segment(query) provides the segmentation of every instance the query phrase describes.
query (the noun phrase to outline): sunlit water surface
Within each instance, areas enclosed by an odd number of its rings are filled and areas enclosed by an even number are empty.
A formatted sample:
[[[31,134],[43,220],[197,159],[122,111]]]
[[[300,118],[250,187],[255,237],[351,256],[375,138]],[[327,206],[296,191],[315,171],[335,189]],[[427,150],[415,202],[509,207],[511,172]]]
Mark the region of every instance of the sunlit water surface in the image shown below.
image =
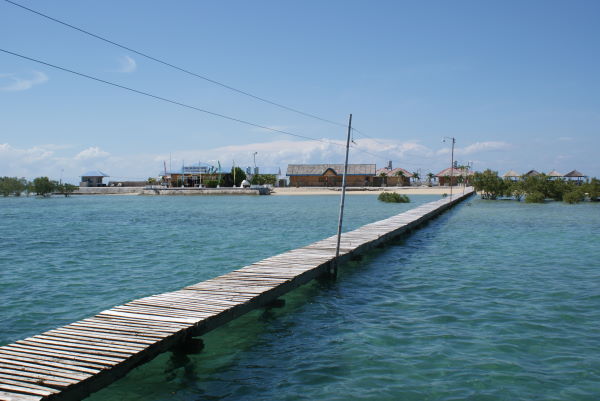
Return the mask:
[[[509,400],[597,400],[600,394],[600,204],[565,205],[560,203],[530,205],[508,201],[483,201],[473,198],[403,239],[344,266],[337,280],[318,280],[287,295],[285,308],[255,311],[203,337],[207,348],[200,354],[179,359],[167,352],[89,398],[93,400]],[[335,233],[339,198],[327,196],[251,197],[122,197],[114,196],[41,199],[0,199],[0,343],[7,343],[84,317],[134,298],[175,289],[216,276],[286,250],[305,245]],[[411,205],[378,203],[375,196],[352,196],[347,199],[346,226],[349,230],[439,198],[435,196],[413,196]]]

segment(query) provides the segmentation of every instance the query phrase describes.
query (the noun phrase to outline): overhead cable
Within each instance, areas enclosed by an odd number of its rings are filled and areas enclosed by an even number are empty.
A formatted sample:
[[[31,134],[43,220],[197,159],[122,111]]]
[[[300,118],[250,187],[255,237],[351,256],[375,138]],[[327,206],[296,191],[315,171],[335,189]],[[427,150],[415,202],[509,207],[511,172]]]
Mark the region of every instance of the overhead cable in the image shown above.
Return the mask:
[[[79,76],[115,87],[166,102],[221,118],[270,131],[305,139],[342,146],[345,146],[329,140],[315,138],[283,130],[270,127],[211,111],[149,93],[95,77],[59,66],[34,58],[0,48],[0,51],[17,57],[38,63],[43,65]]]
[[[47,19],[97,39],[131,52],[158,63],[170,67],[179,71],[227,89],[254,99],[301,115],[339,126],[343,127],[347,127],[347,125],[324,118],[311,113],[305,112],[282,104],[234,87],[189,70],[178,66],[143,52],[121,44],[89,31],[30,8],[11,0],[4,0],[8,3]]]

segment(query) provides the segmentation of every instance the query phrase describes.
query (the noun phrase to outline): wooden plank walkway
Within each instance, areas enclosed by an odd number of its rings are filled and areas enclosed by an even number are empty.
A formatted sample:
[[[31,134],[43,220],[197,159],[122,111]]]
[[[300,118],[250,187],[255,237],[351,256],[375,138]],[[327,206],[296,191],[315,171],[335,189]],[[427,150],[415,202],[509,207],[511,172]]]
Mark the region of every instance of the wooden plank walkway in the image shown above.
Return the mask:
[[[183,342],[188,338],[206,333],[250,311],[264,306],[286,293],[327,272],[335,257],[336,235],[304,247],[271,257],[218,277],[171,292],[141,298],[102,312],[92,317],[0,347],[0,400],[30,401],[37,400],[76,400],[81,399],[122,377],[132,369]],[[339,264],[410,230],[416,226],[434,217],[473,193],[469,192],[425,204],[395,216],[366,225],[342,235]]]

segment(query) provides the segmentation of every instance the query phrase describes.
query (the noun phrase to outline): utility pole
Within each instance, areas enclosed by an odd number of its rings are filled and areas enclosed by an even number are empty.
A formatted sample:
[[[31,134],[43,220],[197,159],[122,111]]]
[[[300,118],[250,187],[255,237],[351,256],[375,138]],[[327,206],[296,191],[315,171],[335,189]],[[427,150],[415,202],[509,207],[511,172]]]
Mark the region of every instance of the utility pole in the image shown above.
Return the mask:
[[[233,160],[233,168],[232,166],[233,174],[233,186],[235,189],[236,185],[235,180],[236,173],[235,164],[235,160]]]
[[[338,261],[340,250],[341,235],[343,219],[344,206],[345,200],[346,184],[346,180],[348,165],[349,146],[351,133],[352,114],[350,114],[349,118],[347,139],[346,148],[344,170],[342,182],[342,192],[341,197],[339,218],[338,225],[337,239],[336,252],[336,256],[334,260],[330,267],[330,275],[334,277],[337,273]]]
[[[253,154],[254,170],[254,174],[258,173],[257,172],[256,160],[256,156],[258,152],[254,152]]]

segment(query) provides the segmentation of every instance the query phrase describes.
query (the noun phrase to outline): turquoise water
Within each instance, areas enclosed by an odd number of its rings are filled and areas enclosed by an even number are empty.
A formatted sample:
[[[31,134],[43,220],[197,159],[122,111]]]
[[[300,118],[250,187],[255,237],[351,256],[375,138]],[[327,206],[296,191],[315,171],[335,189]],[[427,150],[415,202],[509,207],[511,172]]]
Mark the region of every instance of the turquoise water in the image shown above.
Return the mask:
[[[600,387],[600,204],[565,205],[560,203],[532,205],[507,201],[482,201],[474,198],[393,244],[343,268],[337,280],[318,280],[288,295],[285,308],[256,311],[204,336],[206,351],[183,359],[165,353],[94,396],[90,400],[457,400],[598,400]],[[166,291],[208,278],[273,254],[318,240],[335,232],[337,198],[315,197],[198,198],[95,197],[41,200],[0,200],[3,242],[0,246],[0,341],[6,342],[84,317],[118,303],[150,293]],[[372,196],[352,196],[348,202],[349,229],[438,197],[414,197],[411,205],[380,204]]]

